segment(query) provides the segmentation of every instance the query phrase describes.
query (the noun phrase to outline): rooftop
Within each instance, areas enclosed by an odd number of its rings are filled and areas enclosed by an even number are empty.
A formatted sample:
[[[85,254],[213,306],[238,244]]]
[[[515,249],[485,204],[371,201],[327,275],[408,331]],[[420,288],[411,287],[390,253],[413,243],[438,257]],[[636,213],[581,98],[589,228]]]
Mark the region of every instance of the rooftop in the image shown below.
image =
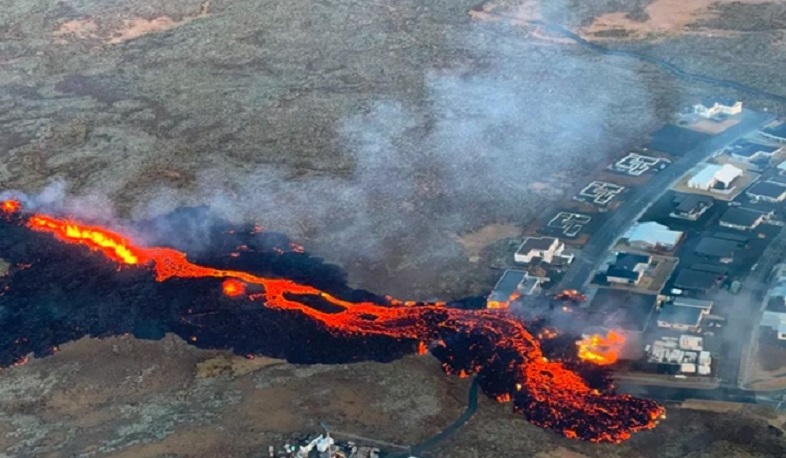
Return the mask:
[[[720,220],[721,223],[725,223],[731,225],[746,227],[753,227],[759,219],[763,217],[763,213],[740,207],[731,207],[723,215]]]
[[[678,204],[675,210],[681,213],[685,213],[695,209],[700,209],[712,205],[714,201],[711,197],[703,196],[692,194],[686,194],[679,198]]]
[[[508,301],[510,297],[517,289],[519,284],[528,276],[527,272],[513,269],[509,269],[504,272],[502,276],[498,281],[488,298],[491,301],[503,302]]]
[[[702,105],[708,108],[712,107],[716,104],[730,107],[735,105],[738,101],[732,98],[716,97],[709,97],[701,101],[701,105]]]
[[[675,325],[698,326],[701,320],[702,313],[702,309],[697,307],[686,307],[673,304],[664,304],[659,312],[657,316],[657,320],[669,323]]]
[[[764,145],[744,140],[736,142],[729,147],[729,152],[738,156],[749,158],[759,153],[771,155],[779,150],[781,148],[774,146]]]
[[[736,242],[713,237],[706,236],[701,238],[698,244],[694,250],[695,253],[699,255],[720,258],[724,258],[733,257],[734,253],[737,249],[738,245]]]
[[[711,310],[714,303],[713,301],[707,300],[694,299],[690,298],[676,297],[673,302],[673,305],[683,307],[695,307],[707,311]]]
[[[717,279],[717,275],[712,273],[692,270],[690,269],[682,269],[679,273],[675,281],[674,286],[680,288],[695,290],[706,290],[711,288],[714,286]]]
[[[776,199],[781,199],[786,193],[786,187],[775,183],[764,181],[766,182],[760,182],[756,184],[747,191],[748,195],[766,197]]]
[[[768,127],[761,130],[761,132],[775,137],[782,138],[786,138],[786,122],[781,124],[773,127]]]
[[[622,237],[628,239],[629,243],[634,242],[643,242],[655,245],[661,245],[665,246],[672,245],[676,245],[682,237],[683,233],[678,231],[672,231],[665,225],[654,222],[647,222],[643,223],[635,223]]]
[[[553,237],[527,237],[521,245],[517,251],[517,253],[523,254],[527,254],[533,250],[547,250],[558,240]]]
[[[639,264],[648,264],[651,260],[650,256],[638,254],[624,253],[618,253],[616,259],[614,266],[619,269],[632,270]]]
[[[742,170],[730,164],[716,165],[718,164],[705,164],[705,166],[691,178],[689,179],[689,183],[693,184],[710,185],[713,180],[719,181],[727,184],[732,182],[732,181],[743,174]]]

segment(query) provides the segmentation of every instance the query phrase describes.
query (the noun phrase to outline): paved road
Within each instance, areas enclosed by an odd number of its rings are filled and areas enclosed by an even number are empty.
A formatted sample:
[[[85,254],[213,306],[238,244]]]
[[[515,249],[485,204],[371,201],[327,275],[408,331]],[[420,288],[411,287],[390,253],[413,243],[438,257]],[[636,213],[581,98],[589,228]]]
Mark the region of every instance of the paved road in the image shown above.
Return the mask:
[[[738,139],[751,133],[774,118],[771,114],[753,112],[745,110],[740,123],[715,136],[711,137],[697,147],[686,153],[665,170],[657,173],[645,186],[637,189],[631,197],[626,200],[592,236],[560,283],[559,289],[583,289],[595,269],[606,253],[625,230],[676,182],[700,162],[719,150]]]

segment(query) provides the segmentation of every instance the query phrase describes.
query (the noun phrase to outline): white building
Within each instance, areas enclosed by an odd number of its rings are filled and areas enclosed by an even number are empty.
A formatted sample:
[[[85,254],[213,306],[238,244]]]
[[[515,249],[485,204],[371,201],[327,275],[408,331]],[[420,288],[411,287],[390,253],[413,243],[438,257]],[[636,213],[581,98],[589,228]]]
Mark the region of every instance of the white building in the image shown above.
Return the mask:
[[[687,182],[690,188],[699,189],[707,191],[714,188],[726,189],[730,189],[732,184],[735,180],[743,175],[743,171],[735,166],[728,164],[721,165],[713,164],[707,164]]]
[[[738,114],[742,112],[742,102],[731,99],[710,99],[693,106],[694,113],[705,118],[712,118],[722,114],[730,116]]]
[[[774,285],[768,292],[766,308],[761,318],[760,325],[763,328],[770,328],[774,333],[777,339],[782,341],[786,340],[786,265],[780,264],[773,269]]]
[[[669,251],[673,250],[683,237],[683,232],[670,230],[667,226],[654,222],[635,223],[623,236],[631,247],[643,250],[662,250]]]
[[[530,264],[535,258],[539,258],[548,263],[553,263],[556,258],[567,258],[568,262],[572,261],[573,255],[564,255],[565,245],[558,238],[552,237],[527,237],[518,249],[514,255],[514,262],[521,264]]]

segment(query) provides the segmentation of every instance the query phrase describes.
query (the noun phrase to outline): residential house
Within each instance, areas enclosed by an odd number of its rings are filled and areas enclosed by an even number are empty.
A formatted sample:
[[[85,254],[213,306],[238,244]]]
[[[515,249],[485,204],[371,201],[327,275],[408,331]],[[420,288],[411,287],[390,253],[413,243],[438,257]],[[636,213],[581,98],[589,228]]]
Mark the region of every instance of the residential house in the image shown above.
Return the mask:
[[[780,202],[786,199],[786,185],[783,185],[769,181],[764,181],[756,184],[747,190],[746,193],[752,200],[774,203]]]
[[[617,253],[614,263],[609,266],[606,272],[606,278],[609,283],[632,285],[637,285],[649,267],[651,262],[651,256],[627,253]]]
[[[700,104],[694,105],[694,113],[705,118],[713,118],[719,115],[725,115],[730,116],[738,114],[742,112],[742,102],[731,99],[723,98],[713,98],[702,101]]]
[[[565,245],[558,238],[552,237],[527,237],[518,249],[514,255],[514,262],[521,264],[530,264],[537,258],[547,263],[553,263],[556,258],[568,258],[572,261],[573,255],[564,255]]]
[[[670,230],[667,226],[654,222],[635,223],[622,237],[632,247],[643,250],[650,251],[670,251],[674,250],[683,237],[683,232]]]
[[[719,222],[720,226],[744,231],[747,230],[753,230],[760,224],[771,217],[774,213],[770,212],[766,213],[750,209],[739,207],[731,207],[724,213]]]
[[[710,197],[692,194],[679,194],[675,199],[676,206],[670,215],[671,217],[695,221],[699,219],[707,210],[713,206],[714,200]]]
[[[771,140],[781,143],[786,143],[786,123],[782,123],[782,124],[775,126],[766,127],[760,130],[761,134]]]
[[[782,147],[765,145],[744,140],[740,140],[729,146],[726,150],[734,159],[749,163],[754,163],[768,161],[781,150]]]
[[[698,332],[703,318],[711,312],[713,301],[698,300],[685,298],[678,298],[673,301],[662,305],[657,315],[656,320],[659,327],[682,331]]]
[[[729,190],[734,188],[732,185],[736,179],[744,175],[742,170],[730,164],[719,165],[715,164],[705,164],[703,168],[688,181],[688,187],[705,191],[716,190]]]

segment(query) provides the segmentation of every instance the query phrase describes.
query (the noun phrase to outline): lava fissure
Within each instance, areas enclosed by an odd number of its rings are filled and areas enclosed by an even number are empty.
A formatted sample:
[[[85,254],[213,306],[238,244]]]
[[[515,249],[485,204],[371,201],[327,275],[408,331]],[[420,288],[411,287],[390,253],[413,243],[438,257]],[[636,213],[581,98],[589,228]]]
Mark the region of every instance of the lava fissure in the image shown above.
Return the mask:
[[[185,253],[172,248],[139,246],[120,234],[97,226],[41,214],[24,214],[16,201],[0,202],[0,212],[14,216],[17,222],[36,232],[49,234],[62,243],[81,245],[101,254],[121,267],[143,272],[148,268],[158,283],[199,279],[217,279],[222,296],[240,308],[254,303],[274,313],[295,313],[339,339],[361,338],[411,344],[412,352],[424,353],[427,347],[441,362],[446,373],[462,376],[480,373],[483,392],[500,401],[512,401],[513,408],[532,423],[555,431],[568,437],[597,442],[622,442],[635,432],[653,428],[664,413],[664,409],[653,401],[617,394],[609,387],[593,389],[586,379],[562,362],[547,360],[537,338],[506,309],[469,310],[449,307],[444,303],[418,303],[401,301],[391,298],[352,301],[338,297],[319,288],[284,278],[269,278],[242,270],[218,269],[195,264],[188,260]],[[599,338],[579,345],[579,358],[589,362],[603,364],[618,355],[599,352],[605,347]],[[209,336],[209,325],[233,322],[223,309],[189,319],[201,319]]]

